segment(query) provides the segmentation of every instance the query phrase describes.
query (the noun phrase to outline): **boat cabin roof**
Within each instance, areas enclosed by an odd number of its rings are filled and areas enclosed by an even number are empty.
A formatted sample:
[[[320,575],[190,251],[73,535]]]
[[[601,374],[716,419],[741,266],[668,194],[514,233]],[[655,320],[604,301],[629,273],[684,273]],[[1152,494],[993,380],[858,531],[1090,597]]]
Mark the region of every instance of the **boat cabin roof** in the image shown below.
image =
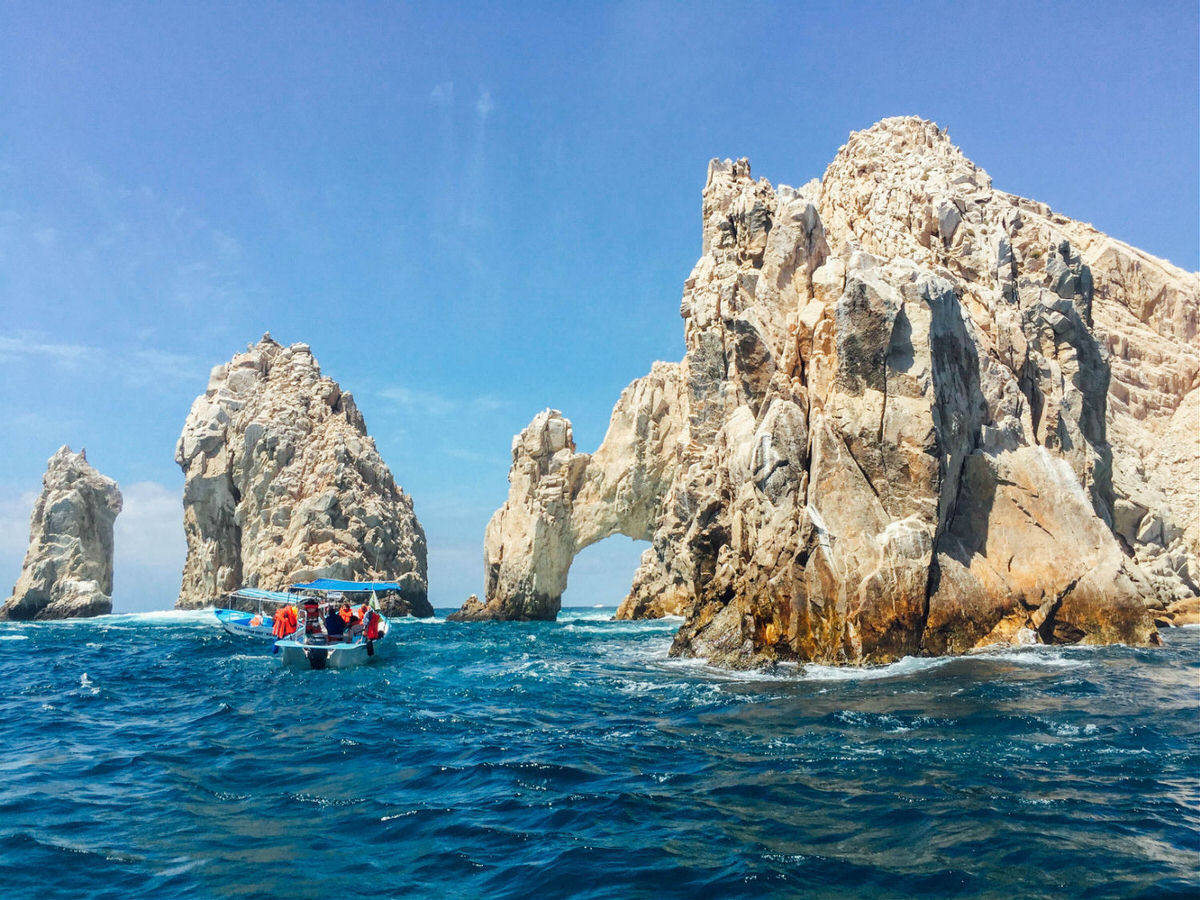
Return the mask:
[[[295,595],[283,592],[252,588],[241,588],[232,592],[231,596],[243,599],[290,604],[297,601]]]
[[[358,592],[387,591],[392,590],[397,592],[400,588],[397,582],[365,582],[345,581],[325,578],[321,578],[307,583],[296,583],[291,585],[292,590]]]

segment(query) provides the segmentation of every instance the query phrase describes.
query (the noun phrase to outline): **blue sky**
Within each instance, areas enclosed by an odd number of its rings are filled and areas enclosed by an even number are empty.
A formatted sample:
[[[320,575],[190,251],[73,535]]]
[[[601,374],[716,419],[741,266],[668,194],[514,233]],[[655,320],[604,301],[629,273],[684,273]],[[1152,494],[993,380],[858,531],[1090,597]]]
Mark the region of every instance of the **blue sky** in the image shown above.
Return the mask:
[[[414,501],[429,538],[431,600],[452,607],[482,587],[481,535],[489,514],[505,500],[511,436],[548,405],[571,417],[581,451],[597,447],[620,389],[658,360],[682,357],[678,296],[700,249],[700,194],[709,158],[749,156],[756,175],[795,186],[820,175],[848,134],[889,115],[916,114],[938,121],[1001,189],[1035,198],[1193,271],[1198,265],[1199,33],[1196,3],[322,3],[0,3],[0,504],[0,600],[19,574],[32,503],[48,456],[66,442],[123,485],[127,509],[117,521],[116,610],[170,606],[183,560],[181,475],[173,460],[174,441],[208,371],[269,329],[278,340],[309,342],[324,370],[355,394],[383,456]],[[618,603],[642,547],[618,536],[582,553],[572,571],[567,603]]]

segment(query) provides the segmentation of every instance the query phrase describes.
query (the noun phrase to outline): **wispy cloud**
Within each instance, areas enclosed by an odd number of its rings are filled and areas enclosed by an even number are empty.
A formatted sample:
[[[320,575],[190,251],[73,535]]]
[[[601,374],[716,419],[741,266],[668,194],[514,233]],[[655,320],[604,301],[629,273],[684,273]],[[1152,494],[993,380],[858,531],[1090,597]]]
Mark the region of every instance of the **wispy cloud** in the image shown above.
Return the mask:
[[[93,362],[101,357],[100,351],[96,348],[78,344],[55,342],[40,338],[28,332],[22,332],[15,336],[0,336],[0,361],[19,360],[39,358],[70,367],[76,367],[86,362]]]
[[[244,251],[237,238],[175,200],[147,186],[128,186],[115,181],[92,164],[70,160],[57,163],[48,161],[31,173],[0,169],[0,195],[5,197],[5,208],[0,211],[0,264],[4,264],[6,277],[0,287],[0,306],[30,310],[42,309],[64,318],[63,325],[69,328],[71,310],[102,308],[114,325],[136,328],[139,321],[169,317],[173,307],[184,312],[203,307],[207,319],[219,322],[239,309],[246,292],[241,286]],[[35,186],[40,182],[53,182],[56,190],[49,196]]]
[[[436,84],[430,91],[429,102],[439,110],[442,145],[436,161],[432,182],[437,190],[430,203],[433,211],[432,232],[435,239],[451,246],[462,263],[480,268],[472,234],[490,225],[489,208],[489,155],[488,122],[497,112],[497,102],[490,88],[481,84],[476,91],[473,102],[468,98],[456,104],[456,85],[449,81]]]
[[[407,411],[432,416],[446,416],[457,413],[470,412],[489,412],[504,408],[508,404],[503,400],[492,395],[483,395],[465,398],[456,397],[399,386],[390,386],[376,392],[380,398]]]
[[[206,365],[194,357],[150,347],[104,349],[94,346],[53,341],[40,334],[26,331],[13,336],[0,336],[0,363],[14,363],[54,365],[73,371],[86,366],[96,372],[120,378],[130,385],[140,387],[151,386],[167,381],[185,380],[194,382],[208,371]]]
[[[15,496],[0,498],[0,604],[4,601],[16,580],[28,545],[30,518],[37,496],[37,492],[29,491]]]
[[[408,411],[417,412],[428,415],[447,415],[455,411],[458,405],[455,400],[432,393],[419,391],[399,386],[382,389],[379,393],[380,397]]]
[[[476,111],[477,115],[481,121],[486,119],[495,108],[490,91],[485,88],[481,87],[476,103]]]

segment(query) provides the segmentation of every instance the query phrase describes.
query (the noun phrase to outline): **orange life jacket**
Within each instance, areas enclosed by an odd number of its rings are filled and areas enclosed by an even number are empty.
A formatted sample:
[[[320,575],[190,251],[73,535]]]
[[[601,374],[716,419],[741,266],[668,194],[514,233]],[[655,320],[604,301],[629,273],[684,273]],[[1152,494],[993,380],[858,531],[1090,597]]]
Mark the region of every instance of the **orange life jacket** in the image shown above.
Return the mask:
[[[285,606],[277,610],[274,616],[273,629],[273,634],[277,637],[283,637],[295,631],[297,623],[297,612],[294,606]]]
[[[352,612],[348,609],[339,609],[339,615],[348,626],[351,622],[352,616]]]
[[[364,620],[366,624],[365,635],[368,640],[378,639],[380,635],[380,617],[375,611],[368,608],[364,616]]]

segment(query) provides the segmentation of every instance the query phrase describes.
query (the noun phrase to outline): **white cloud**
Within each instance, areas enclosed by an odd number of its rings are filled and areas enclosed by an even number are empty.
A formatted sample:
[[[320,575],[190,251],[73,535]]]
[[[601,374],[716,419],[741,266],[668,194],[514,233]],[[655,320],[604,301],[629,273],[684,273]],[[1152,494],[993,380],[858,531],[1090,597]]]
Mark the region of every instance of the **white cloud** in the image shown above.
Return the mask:
[[[182,569],[187,547],[183,528],[183,510],[182,489],[172,489],[156,482],[142,481],[122,487],[123,509],[116,521],[114,531],[115,556],[120,561],[154,569],[169,569],[176,577]]]
[[[430,93],[430,101],[438,105],[448,106],[453,103],[454,85],[453,81],[447,81],[436,84]]]
[[[109,351],[86,345],[54,342],[32,332],[21,332],[15,337],[0,336],[0,362],[38,359],[73,370],[85,364],[95,372],[105,372],[121,378],[132,386],[143,387],[159,384],[166,380],[186,380],[193,383],[204,378],[210,368],[198,359],[185,355],[153,348],[116,348]]]
[[[420,391],[398,386],[386,388],[379,392],[380,397],[393,403],[406,410],[428,415],[447,415],[455,411],[458,404],[453,400],[433,393]]]
[[[479,96],[476,103],[476,110],[477,114],[481,120],[486,119],[489,114],[495,109],[495,105],[493,101],[490,93],[487,89],[481,88]]]
[[[186,542],[183,526],[182,488],[173,489],[155,482],[143,481],[121,487],[125,506],[116,521],[114,531],[114,611],[123,612],[171,608],[177,595],[186,551]]]
[[[461,412],[492,412],[503,408],[507,405],[506,401],[492,395],[483,395],[471,398],[456,398],[401,386],[391,386],[378,391],[378,396],[407,411],[433,416],[444,416]]]
[[[38,495],[33,490],[14,496],[0,498],[0,603],[6,598],[17,578],[28,546],[29,537],[30,517]]]
[[[203,382],[209,370],[209,366],[195,357],[156,349],[142,349],[131,352],[130,357],[136,365],[132,367],[126,366],[121,367],[121,371],[131,383],[139,385],[155,383],[164,379],[184,380],[190,383]]]
[[[0,361],[23,359],[31,357],[42,357],[63,365],[74,367],[84,362],[91,361],[99,356],[100,352],[96,348],[76,344],[58,343],[41,339],[28,332],[21,332],[15,337],[0,336]]]

